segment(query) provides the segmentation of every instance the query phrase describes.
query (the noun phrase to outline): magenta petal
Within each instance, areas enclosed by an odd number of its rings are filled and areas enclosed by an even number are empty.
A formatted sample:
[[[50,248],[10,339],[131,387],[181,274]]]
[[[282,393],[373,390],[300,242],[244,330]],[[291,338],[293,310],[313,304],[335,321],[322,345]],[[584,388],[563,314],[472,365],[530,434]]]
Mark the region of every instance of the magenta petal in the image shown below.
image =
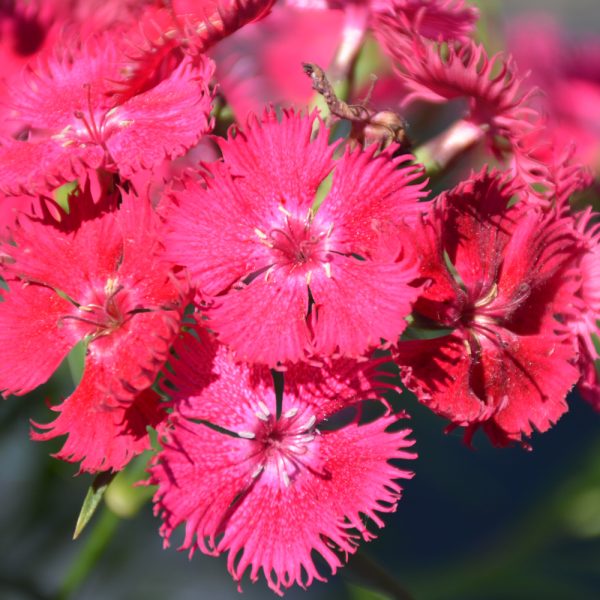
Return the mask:
[[[36,130],[46,130],[58,134],[68,125],[73,126],[78,120],[73,116],[80,111],[87,111],[89,106],[106,110],[110,107],[110,102],[106,93],[108,89],[108,81],[116,77],[118,70],[116,41],[108,35],[102,37],[91,37],[77,50],[69,49],[48,57],[44,60],[39,59],[37,64],[29,65],[23,73],[22,81],[17,83],[11,91],[12,101],[16,117],[23,125],[31,127]]]
[[[535,430],[543,432],[550,428],[568,409],[565,398],[578,379],[579,373],[573,362],[575,358],[575,352],[571,342],[551,335],[516,336],[512,339],[504,335],[506,349],[502,350],[496,347],[485,349],[483,353],[484,368],[486,373],[486,389],[489,397],[495,405],[499,407],[493,419],[495,424],[499,427],[505,440],[501,438],[495,442],[502,444],[509,440],[520,440],[523,435],[528,436]]]
[[[73,346],[79,341],[79,337],[63,317],[73,312],[74,307],[67,301],[57,295],[53,290],[37,285],[27,285],[13,280],[9,281],[10,291],[5,293],[0,306],[0,344],[3,354],[0,360],[0,389],[5,394],[23,395],[49,379]]]
[[[308,290],[305,278],[301,276],[289,276],[279,270],[275,270],[267,275],[261,275],[244,288],[231,290],[228,294],[215,300],[215,306],[208,311],[210,328],[215,330],[219,335],[219,339],[232,347],[239,359],[251,362],[258,362],[273,366],[279,361],[297,361],[306,356],[310,346],[310,337],[306,319],[309,301]]]
[[[106,145],[120,173],[126,176],[140,169],[155,167],[166,158],[174,158],[182,155],[199,141],[201,137],[211,129],[210,115],[212,96],[208,86],[214,67],[210,59],[203,59],[197,68],[185,60],[169,77],[147,92],[135,96],[111,111],[108,116],[114,129],[107,137]]]
[[[7,265],[9,272],[27,281],[38,282],[67,294],[72,299],[85,304],[90,284],[102,290],[122,259],[123,247],[121,235],[116,225],[113,213],[97,214],[91,198],[83,196],[77,199],[78,208],[72,208],[69,217],[61,212],[61,220],[55,219],[47,215],[43,220],[22,216],[12,235],[17,246],[4,245],[3,251],[15,260]]]
[[[372,3],[375,14],[373,26],[376,35],[383,35],[389,45],[396,39],[405,37],[411,33],[413,28],[422,36],[432,40],[457,41],[464,43],[468,42],[479,16],[478,9],[470,5],[464,0],[376,0]]]
[[[531,435],[534,429],[544,432],[567,410],[565,397],[578,378],[578,370],[573,366],[574,352],[572,344],[553,335],[517,336],[507,331],[497,330],[498,341],[494,342],[484,337],[480,338],[482,346],[479,359],[471,356],[467,348],[465,339],[455,334],[437,339],[400,342],[395,355],[405,385],[415,392],[421,402],[459,426],[468,426],[471,430],[481,425],[496,445],[505,445]]]
[[[254,230],[267,220],[268,208],[256,204],[256,197],[247,197],[237,181],[233,179],[225,168],[211,165],[215,178],[207,180],[206,187],[195,181],[187,181],[182,191],[173,192],[174,204],[167,211],[167,230],[165,241],[167,255],[171,260],[188,268],[194,283],[203,292],[210,295],[216,295],[262,267],[269,266],[272,260],[265,246]]]
[[[333,179],[332,188],[319,209],[319,217],[334,223],[334,236],[336,241],[343,248],[348,248],[348,252],[371,254],[377,246],[382,231],[391,224],[398,225],[406,220],[413,221],[418,211],[424,208],[417,203],[426,193],[423,189],[426,182],[413,183],[423,175],[420,167],[414,166],[400,167],[411,157],[403,156],[393,159],[390,151],[375,156],[376,144],[363,151],[346,152],[336,163]]]
[[[406,326],[405,318],[411,311],[412,304],[418,295],[419,289],[409,285],[418,275],[417,265],[408,262],[382,263],[371,261],[360,261],[354,258],[336,255],[330,265],[330,277],[323,272],[313,272],[310,287],[314,300],[314,310],[316,314],[313,321],[315,351],[325,356],[334,353],[337,349],[342,354],[359,357],[368,347],[380,344],[382,338],[394,343]]]
[[[291,111],[284,112],[281,122],[274,111],[265,112],[261,121],[250,118],[244,132],[219,142],[225,161],[234,176],[243,176],[247,194],[252,194],[260,204],[274,207],[280,205],[292,213],[305,213],[313,204],[318,187],[334,166],[332,156],[336,145],[328,145],[328,129],[321,124],[313,140],[313,128],[318,118],[316,113],[306,116]]]
[[[165,546],[169,545],[168,541],[173,531],[182,523],[186,523],[183,547],[188,548],[196,545],[203,553],[215,554],[216,540],[223,517],[238,494],[251,483],[251,475],[257,465],[257,458],[247,440],[223,435],[202,424],[197,424],[184,420],[174,420],[174,430],[151,470],[151,483],[160,485],[154,500],[156,514],[160,514],[164,522],[160,530],[165,540]]]
[[[470,110],[468,120],[475,124],[489,126],[488,136],[501,135],[510,138],[528,128],[538,115],[527,103],[532,90],[527,89],[512,60],[499,54],[489,57],[484,47],[472,41],[458,47],[450,45],[446,52],[444,44],[436,44],[413,35],[410,39],[404,40],[392,35],[383,44],[386,50],[396,61],[398,75],[410,92],[403,102],[405,105],[417,99],[433,103],[443,103],[461,97],[468,98]]]
[[[0,145],[0,190],[8,194],[17,195],[21,193],[49,192],[53,189],[67,182],[74,181],[83,175],[88,167],[99,168],[104,161],[105,153],[101,146],[94,144],[74,144],[63,145],[56,139],[42,139],[33,141],[3,140]]]
[[[71,462],[81,462],[80,471],[95,472],[103,470],[121,470],[135,456],[151,448],[147,427],[157,427],[165,415],[162,409],[159,396],[150,389],[143,391],[128,405],[115,405],[114,400],[107,391],[113,374],[108,373],[102,364],[87,359],[83,377],[75,392],[59,406],[53,408],[59,415],[53,422],[43,425],[33,423],[40,431],[32,431],[31,436],[34,440],[43,441],[64,435],[68,436],[62,448],[55,456],[60,459]]]

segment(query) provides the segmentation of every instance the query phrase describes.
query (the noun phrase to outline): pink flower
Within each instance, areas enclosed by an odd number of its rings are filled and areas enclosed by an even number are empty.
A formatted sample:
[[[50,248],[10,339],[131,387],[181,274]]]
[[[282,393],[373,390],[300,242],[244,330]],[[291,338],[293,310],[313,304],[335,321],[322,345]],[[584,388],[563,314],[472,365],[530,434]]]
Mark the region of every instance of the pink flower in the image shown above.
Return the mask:
[[[102,167],[119,172],[125,179],[140,168],[150,168],[162,162],[165,157],[175,158],[193,146],[211,127],[210,114],[212,95],[208,87],[213,67],[209,59],[199,59],[196,65],[184,61],[169,77],[150,89],[124,100],[110,93],[113,79],[117,77],[120,57],[115,48],[116,39],[107,36],[89,42],[81,49],[71,54],[65,50],[62,57],[49,59],[47,65],[32,66],[24,73],[23,81],[12,90],[13,118],[31,131],[28,141],[4,139],[0,145],[0,188],[8,193],[46,191],[63,183],[80,178],[88,168],[96,169]]]
[[[279,361],[297,361],[313,353],[328,355],[334,352],[357,356],[382,339],[395,340],[405,327],[404,319],[418,290],[411,285],[416,274],[415,263],[406,256],[379,261],[384,232],[406,219],[414,219],[423,185],[413,183],[421,174],[416,166],[399,167],[408,157],[390,158],[394,149],[374,157],[375,145],[364,151],[346,152],[339,160],[332,159],[335,146],[327,144],[328,130],[321,124],[314,140],[312,133],[317,118],[287,112],[279,123],[274,113],[266,113],[262,122],[250,121],[245,132],[220,142],[225,162],[210,164],[205,186],[190,180],[182,191],[172,192],[175,204],[168,219],[169,231],[165,238],[170,259],[189,268],[193,281],[212,303],[206,313],[221,340],[233,347],[240,359],[274,365]],[[317,190],[333,170],[332,187],[319,209],[315,205]]]
[[[384,384],[377,381],[377,363],[356,363],[343,359],[329,363],[321,369],[304,365],[291,367],[285,374],[281,414],[277,414],[277,402],[269,370],[235,363],[224,346],[218,346],[205,330],[198,328],[177,340],[171,372],[166,374],[165,389],[170,389],[175,409],[170,430],[151,472],[150,484],[159,485],[155,497],[155,511],[163,520],[161,532],[168,547],[171,534],[180,525],[185,524],[185,537],[181,548],[216,555],[228,552],[228,569],[237,582],[249,568],[251,581],[257,581],[261,569],[270,588],[279,594],[294,584],[306,587],[315,579],[324,580],[314,561],[314,553],[320,554],[334,574],[348,554],[354,553],[361,538],[368,540],[374,537],[364,524],[364,516],[380,527],[384,525],[378,513],[395,511],[402,490],[395,479],[412,477],[411,473],[391,465],[389,459],[413,459],[416,455],[406,450],[414,443],[407,438],[410,430],[386,431],[401,415],[387,414],[368,424],[359,424],[360,404],[367,398],[378,398]],[[326,419],[333,419],[336,411],[351,406],[358,410],[356,418],[346,426],[319,431]]]
[[[600,38],[592,37],[576,40],[568,40],[558,24],[545,15],[520,16],[518,22],[510,23],[508,29],[508,45],[522,69],[531,71],[532,81],[542,89],[543,93],[537,98],[538,108],[546,112],[549,118],[548,127],[562,144],[575,142],[577,159],[593,167],[600,166]]]
[[[216,74],[220,89],[235,112],[239,122],[244,122],[251,112],[260,113],[266,104],[303,106],[308,104],[314,93],[301,65],[304,61],[329,66],[339,44],[343,19],[340,11],[328,11],[310,10],[281,5],[276,7],[266,19],[248,26],[217,45],[211,54],[217,65]]]
[[[541,124],[515,141],[513,167],[516,177],[528,185],[527,202],[544,210],[553,209],[563,214],[569,214],[571,211],[569,202],[574,193],[589,189],[593,184],[593,172],[579,161],[575,144],[548,129],[547,121]]]
[[[477,8],[468,4],[465,0],[371,0],[372,9],[375,15],[373,26],[376,35],[383,34],[388,41],[392,38],[410,35],[414,30],[424,37],[438,42],[438,40],[468,42],[479,17],[479,12]]]
[[[15,245],[3,244],[4,276],[9,288],[0,304],[0,387],[6,395],[27,393],[48,379],[75,344],[83,339],[87,348],[83,377],[75,392],[54,410],[61,412],[53,423],[37,426],[49,431],[31,434],[35,439],[44,440],[65,434],[69,437],[57,457],[74,462],[81,461],[81,471],[119,470],[134,456],[150,447],[146,426],[157,424],[162,418],[158,396],[149,389],[167,357],[171,343],[176,335],[185,301],[182,286],[175,278],[170,267],[158,256],[157,219],[147,199],[125,196],[119,211],[115,207],[117,198],[108,199],[94,206],[88,194],[79,196],[71,203],[69,215],[59,210],[34,217],[21,217],[13,233]]]
[[[419,400],[456,425],[467,427],[467,439],[481,425],[495,444],[504,445],[530,435],[534,428],[544,432],[568,409],[564,398],[579,376],[574,364],[577,357],[573,335],[558,333],[562,326],[554,317],[567,313],[573,301],[573,276],[571,264],[577,245],[571,228],[566,220],[544,215],[522,202],[508,209],[509,200],[517,190],[500,173],[484,171],[439,197],[415,237],[418,251],[422,259],[421,275],[433,281],[415,305],[417,315],[431,320],[438,329],[438,338],[398,343],[396,356],[404,383],[417,394]]]
[[[575,216],[574,224],[581,246],[574,260],[577,276],[574,282],[576,287],[574,300],[564,322],[567,329],[576,337],[579,349],[579,358],[578,365],[582,375],[578,387],[581,394],[596,410],[600,411],[600,390],[599,371],[596,365],[599,357],[593,338],[600,336],[600,329],[598,325],[600,318],[600,228],[595,213],[589,209]]]
[[[409,38],[399,38],[385,34],[382,38],[383,46],[394,60],[397,74],[409,92],[403,101],[404,106],[415,100],[442,104],[459,98],[465,98],[468,104],[464,118],[469,123],[483,128],[481,138],[486,135],[491,144],[495,136],[501,136],[510,142],[532,128],[540,116],[528,103],[533,90],[525,86],[512,61],[497,54],[490,58],[483,46],[468,42],[461,46],[450,45],[446,50],[443,45],[433,43],[415,34]]]

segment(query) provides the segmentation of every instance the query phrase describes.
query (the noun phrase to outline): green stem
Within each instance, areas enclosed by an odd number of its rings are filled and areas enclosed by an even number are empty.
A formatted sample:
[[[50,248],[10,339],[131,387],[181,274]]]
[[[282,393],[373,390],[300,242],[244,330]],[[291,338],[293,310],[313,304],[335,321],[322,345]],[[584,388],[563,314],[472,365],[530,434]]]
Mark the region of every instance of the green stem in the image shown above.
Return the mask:
[[[371,558],[359,551],[352,558],[349,562],[348,566],[351,571],[358,576],[375,589],[384,593],[389,596],[392,600],[414,600],[414,598],[393,576]]]
[[[116,532],[120,519],[108,508],[104,507],[101,515],[81,551],[72,565],[57,596],[57,600],[67,600],[72,597],[85,580],[104,552]]]

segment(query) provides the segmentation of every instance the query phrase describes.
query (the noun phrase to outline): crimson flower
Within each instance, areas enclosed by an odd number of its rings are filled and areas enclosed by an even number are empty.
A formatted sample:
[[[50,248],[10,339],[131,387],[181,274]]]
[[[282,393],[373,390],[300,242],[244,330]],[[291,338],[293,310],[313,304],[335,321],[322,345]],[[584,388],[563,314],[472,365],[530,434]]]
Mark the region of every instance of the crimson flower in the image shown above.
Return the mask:
[[[6,395],[27,393],[48,379],[73,347],[83,339],[87,346],[83,377],[73,394],[53,410],[61,413],[51,424],[37,426],[47,432],[31,434],[35,439],[44,440],[67,434],[68,438],[57,457],[74,462],[81,461],[81,471],[120,470],[130,458],[150,447],[146,425],[155,425],[162,418],[158,395],[149,389],[167,357],[170,345],[177,333],[184,302],[182,287],[175,278],[168,263],[158,257],[157,219],[147,198],[124,197],[119,211],[108,201],[95,206],[89,195],[76,197],[67,214],[57,209],[37,217],[21,217],[13,233],[15,245],[3,244],[4,276],[9,288],[0,304],[0,344],[3,350],[0,365],[0,387]]]
[[[237,582],[249,568],[251,581],[257,581],[261,569],[270,588],[279,594],[294,583],[306,588],[314,579],[323,580],[314,561],[314,553],[319,553],[334,573],[343,564],[339,551],[347,555],[355,552],[360,539],[372,539],[364,517],[381,527],[383,523],[378,513],[395,511],[402,490],[395,480],[413,475],[390,464],[389,459],[413,459],[416,455],[406,450],[414,443],[407,438],[410,430],[386,431],[401,415],[387,414],[368,424],[359,424],[359,418],[334,430],[320,430],[342,407],[359,407],[364,399],[378,398],[385,385],[377,381],[377,363],[355,363],[344,358],[327,364],[321,369],[301,364],[286,370],[280,415],[269,369],[235,363],[225,346],[218,345],[206,331],[198,327],[178,339],[164,388],[170,391],[175,411],[166,438],[151,470],[150,484],[159,485],[154,499],[156,512],[164,519],[161,532],[168,547],[171,534],[180,525],[185,523],[185,537],[181,548],[216,555],[228,552],[228,569]]]
[[[126,178],[139,169],[155,167],[167,157],[173,158],[181,155],[195,144],[211,127],[209,115],[212,97],[208,84],[213,72],[213,63],[208,59],[198,57],[195,63],[185,61],[165,79],[150,89],[124,100],[110,91],[117,76],[121,58],[116,48],[116,40],[107,35],[90,41],[78,51],[63,50],[62,56],[49,59],[45,65],[39,62],[25,71],[20,85],[14,85],[12,92],[12,118],[31,131],[27,141],[5,138],[0,142],[0,188],[7,193],[33,193],[46,191],[64,183],[83,177],[87,169],[105,168],[116,171]]]
[[[417,315],[438,326],[438,338],[399,342],[396,357],[405,384],[416,393],[420,401],[458,425],[467,427],[467,439],[481,425],[495,444],[504,445],[530,435],[533,427],[544,432],[568,409],[564,397],[578,379],[574,336],[556,333],[562,326],[554,317],[568,312],[573,301],[573,275],[569,270],[576,246],[572,231],[566,220],[542,214],[523,202],[507,208],[515,191],[498,172],[482,172],[437,199],[433,211],[425,218],[415,239],[422,260],[421,275],[433,281],[415,305]]]
[[[414,217],[424,184],[414,184],[421,172],[414,166],[399,167],[408,157],[390,158],[394,149],[374,157],[375,145],[364,151],[347,152],[339,159],[332,158],[336,146],[327,144],[328,131],[321,122],[314,140],[312,134],[317,118],[287,112],[280,123],[273,112],[265,114],[263,121],[250,121],[245,132],[220,142],[225,162],[209,164],[205,185],[189,180],[182,191],[173,191],[174,205],[168,218],[167,249],[170,258],[189,269],[193,281],[213,304],[205,311],[220,339],[234,348],[240,359],[274,366],[279,361],[297,361],[313,353],[328,355],[338,350],[345,355],[359,355],[382,338],[393,341],[405,329],[405,317],[418,290],[411,285],[417,273],[415,263],[405,256],[396,261],[380,259],[383,234],[396,224]],[[333,170],[331,189],[318,209],[315,204],[316,192]]]

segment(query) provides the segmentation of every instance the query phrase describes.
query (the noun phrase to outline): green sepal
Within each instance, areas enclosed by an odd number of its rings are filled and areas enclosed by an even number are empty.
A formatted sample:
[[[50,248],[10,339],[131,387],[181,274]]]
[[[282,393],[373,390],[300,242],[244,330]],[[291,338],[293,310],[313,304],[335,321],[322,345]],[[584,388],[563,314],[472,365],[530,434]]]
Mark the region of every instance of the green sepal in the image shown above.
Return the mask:
[[[91,486],[89,487],[77,520],[73,536],[74,541],[79,537],[91,519],[98,507],[108,487],[113,480],[117,473],[110,471],[105,471],[99,473],[95,478]]]

